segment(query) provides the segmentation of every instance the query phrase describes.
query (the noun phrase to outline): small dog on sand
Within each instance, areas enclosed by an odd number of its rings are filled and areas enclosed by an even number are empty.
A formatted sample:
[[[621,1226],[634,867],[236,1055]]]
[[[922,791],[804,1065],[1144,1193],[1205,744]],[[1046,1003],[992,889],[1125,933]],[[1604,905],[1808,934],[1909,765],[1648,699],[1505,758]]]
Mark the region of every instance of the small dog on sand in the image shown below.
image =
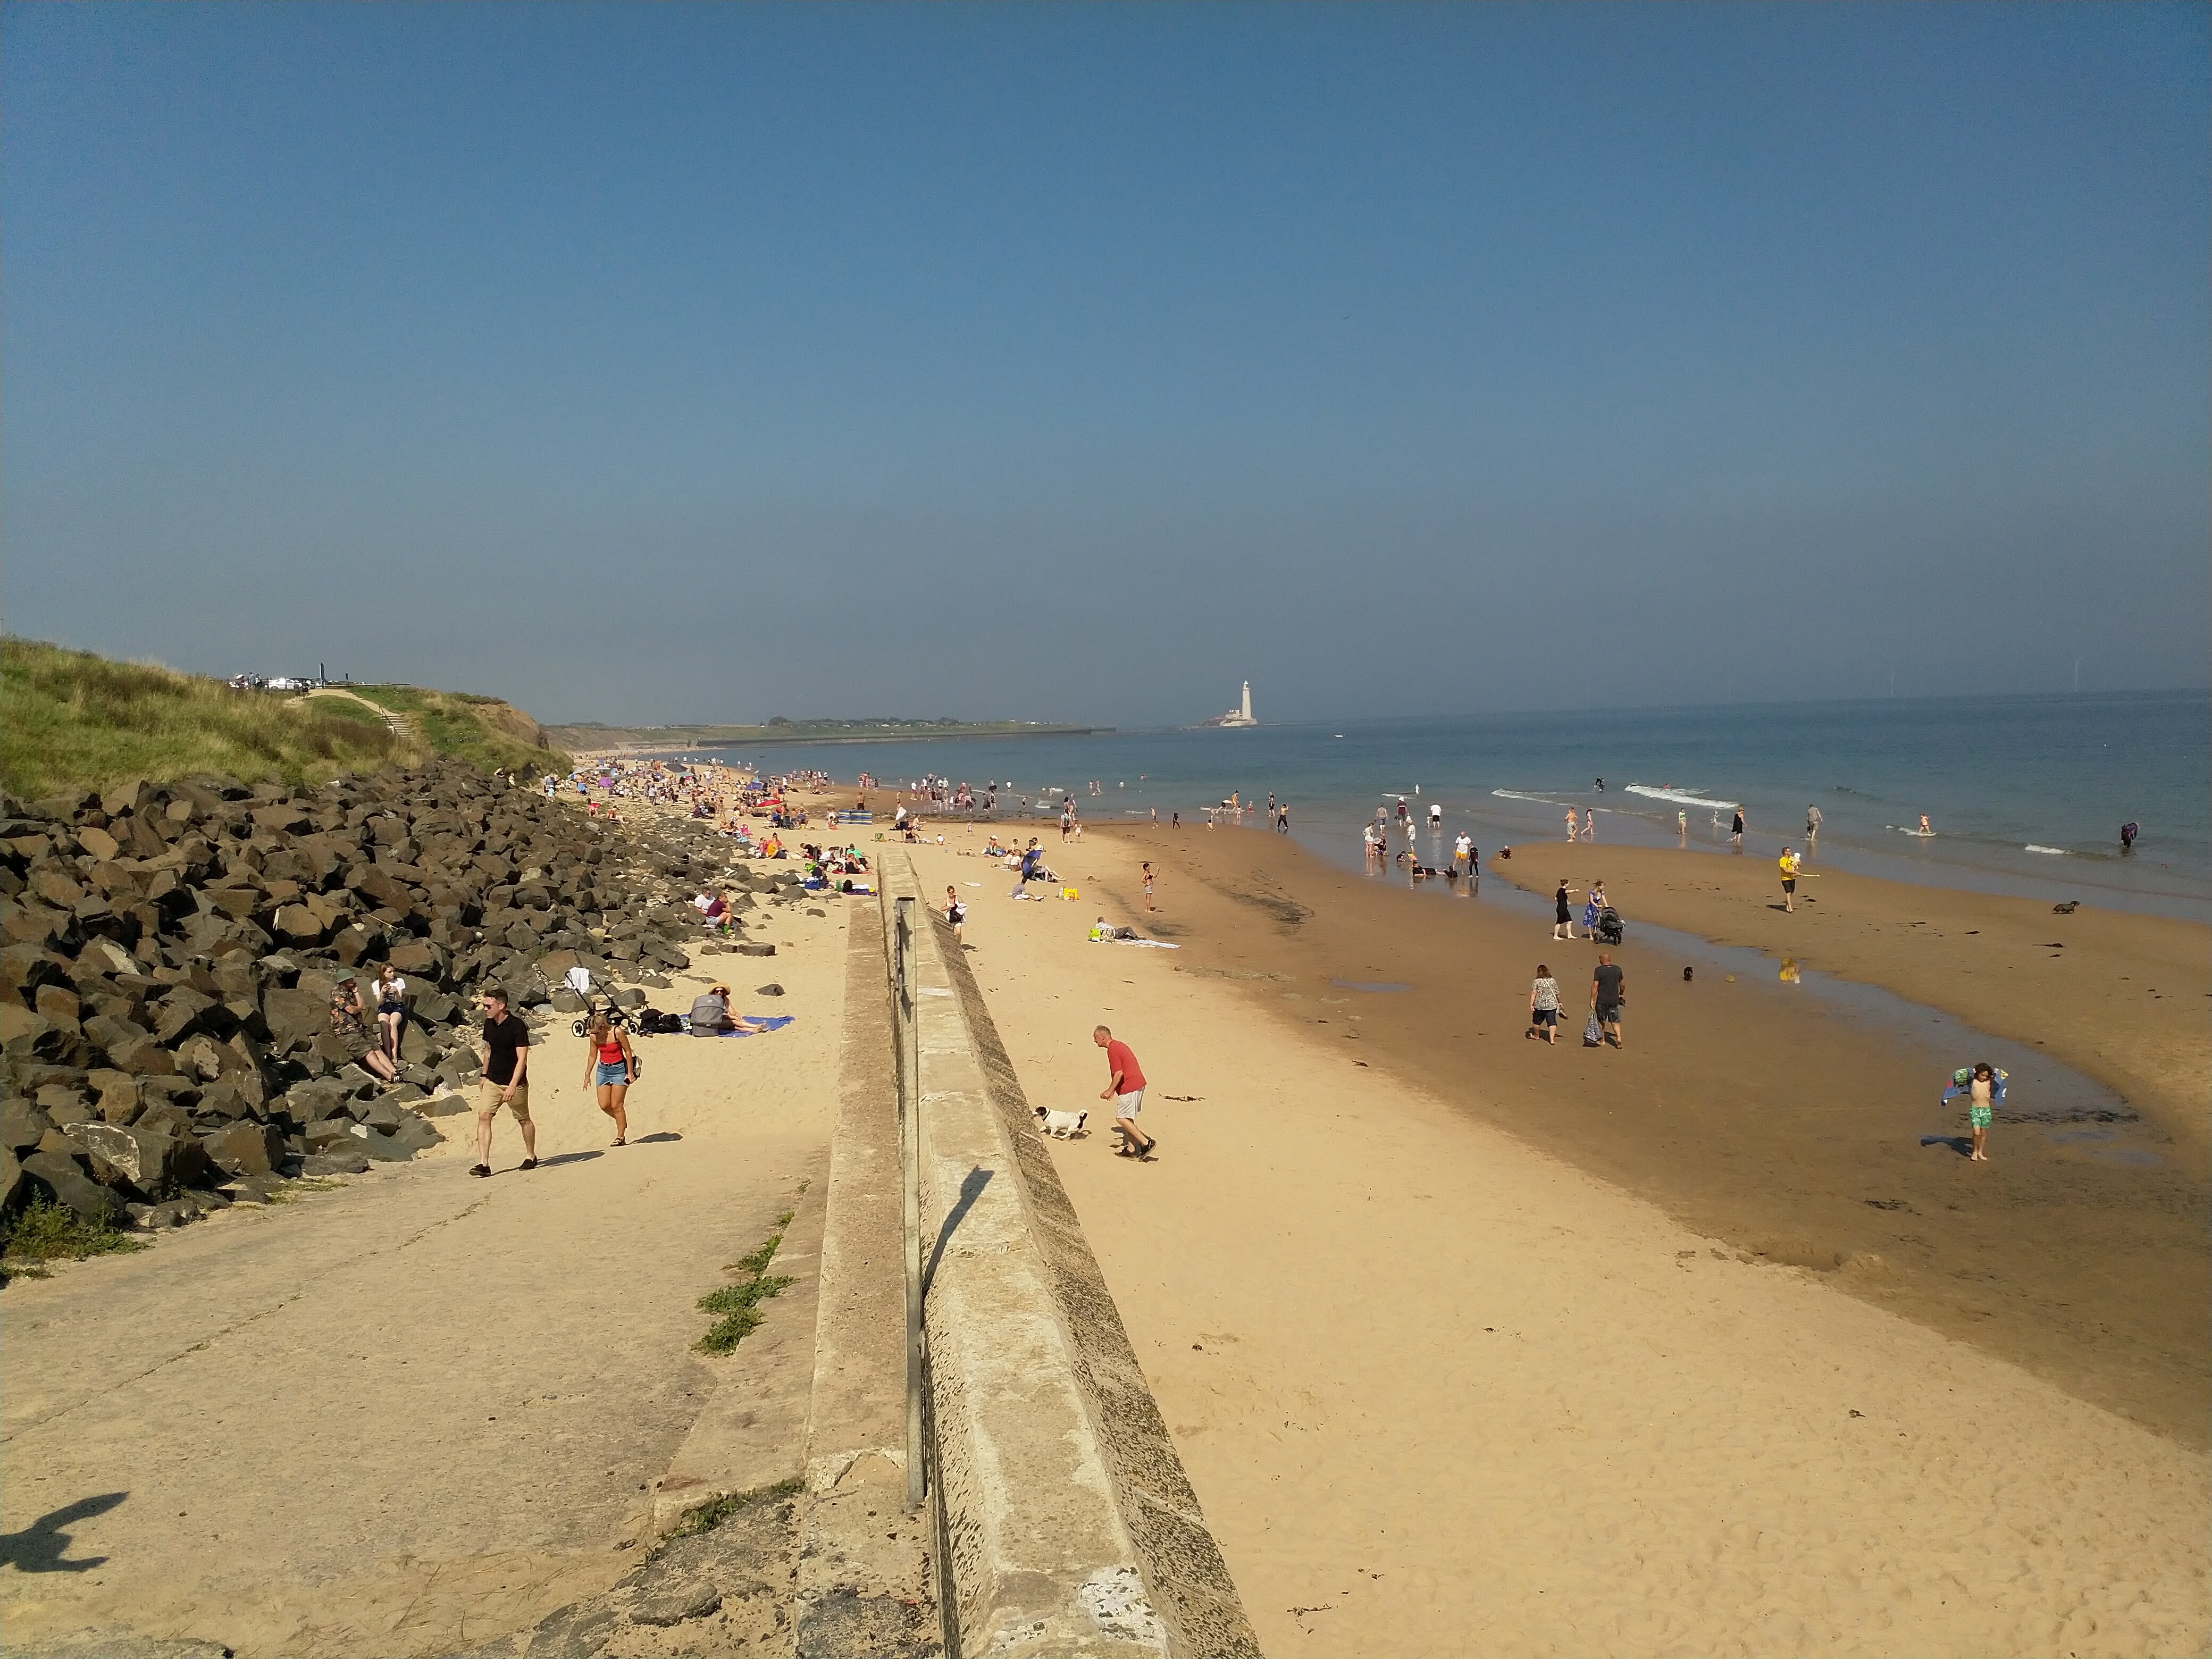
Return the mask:
[[[1087,1111],[1070,1112],[1037,1106],[1035,1110],[1042,1134],[1066,1139],[1082,1133],[1088,1115]]]

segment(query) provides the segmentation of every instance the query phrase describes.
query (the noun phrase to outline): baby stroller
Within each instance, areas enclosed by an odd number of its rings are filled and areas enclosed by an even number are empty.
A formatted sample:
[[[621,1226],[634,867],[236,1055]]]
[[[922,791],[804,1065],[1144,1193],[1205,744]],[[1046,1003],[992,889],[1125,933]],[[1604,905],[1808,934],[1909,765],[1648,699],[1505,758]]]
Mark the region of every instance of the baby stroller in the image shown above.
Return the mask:
[[[1596,939],[1601,945],[1618,945],[1623,943],[1625,933],[1625,926],[1618,912],[1608,905],[1600,912],[1596,924]]]
[[[596,993],[594,979],[587,969],[580,965],[570,968],[566,976],[566,986],[585,1001],[584,1012],[572,1023],[572,1033],[580,1037],[586,1034],[596,1012],[604,1012],[612,1029],[645,1034],[642,1025],[629,1012],[615,1001],[611,992],[600,988]],[[604,993],[605,1001],[603,1012],[594,1006],[595,995]]]

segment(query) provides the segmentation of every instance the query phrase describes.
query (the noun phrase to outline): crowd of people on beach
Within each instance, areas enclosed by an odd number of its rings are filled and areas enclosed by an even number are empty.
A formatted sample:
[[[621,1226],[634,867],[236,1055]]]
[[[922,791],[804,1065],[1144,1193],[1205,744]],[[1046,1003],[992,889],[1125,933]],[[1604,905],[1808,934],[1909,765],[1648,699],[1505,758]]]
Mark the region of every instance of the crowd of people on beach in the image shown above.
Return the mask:
[[[716,764],[606,757],[547,787],[567,787],[611,817],[623,801],[716,821],[750,854],[805,859],[807,890],[866,894],[875,889],[871,862],[856,844],[785,843],[775,832],[808,821],[791,794],[835,787],[818,771],[769,775]],[[1056,815],[1062,843],[1081,841],[1085,802],[1105,793],[1103,780],[1085,781],[1083,796],[1054,785],[1030,794],[994,778],[981,787],[932,774],[898,786],[893,838],[919,841],[925,815],[969,823],[994,819],[1003,804],[1018,817]],[[1418,808],[1403,795],[1379,805],[1362,831],[1370,872],[1398,867],[1412,884],[1438,879],[1472,896],[1481,875],[1481,854],[1465,830],[1443,842],[1445,809],[1433,798]],[[1554,941],[1585,940],[1599,947],[1584,994],[1583,1046],[1622,1048],[1628,975],[1613,955],[1625,929],[1600,878],[1579,890],[1564,877],[1554,889]],[[1127,1047],[1101,1026],[1097,1040],[1109,1053],[1118,1155],[1149,1161],[1158,1143],[1139,1124],[1144,1078]],[[626,1131],[623,1094],[635,1077],[635,1056],[621,1029],[592,1025],[593,1079],[620,1140]],[[1961,1071],[1943,1099],[1969,1102],[1972,1161],[1984,1162],[1990,1116],[2003,1100],[2004,1073],[1984,1064]],[[994,832],[981,853],[1014,877],[1010,898],[1027,899],[1036,884],[1059,885],[1037,836],[1003,841]],[[1290,804],[1270,791],[1262,805],[1234,790],[1201,811],[1207,830],[1258,823],[1287,835]],[[1528,989],[1527,1037],[1556,1047],[1567,997],[1559,975],[1540,963]],[[1800,882],[1814,877],[1805,864],[1824,823],[1818,805],[1807,807],[1804,854],[1784,846],[1777,862],[1784,914],[1796,914]],[[380,986],[375,1057],[397,1068],[397,1028]],[[734,924],[733,894],[702,891],[695,901],[707,927]],[[951,886],[940,914],[956,948],[964,948],[970,908]],[[1565,824],[1570,842],[1595,842],[1596,813],[1568,807]],[[872,775],[861,773],[853,812],[832,817],[865,823],[868,792],[884,787]],[[1134,933],[1098,918],[1088,933],[1092,940],[1134,941]],[[1743,808],[1734,806],[1726,828],[1731,848],[1741,850],[1747,828]],[[1154,912],[1156,873],[1149,860],[1140,869],[1146,908]],[[695,1007],[693,1018],[715,1026],[728,1018],[724,1008]],[[1182,813],[1174,810],[1166,828],[1181,829]],[[764,817],[768,832],[756,839],[754,828]],[[1158,827],[1159,809],[1146,815]]]

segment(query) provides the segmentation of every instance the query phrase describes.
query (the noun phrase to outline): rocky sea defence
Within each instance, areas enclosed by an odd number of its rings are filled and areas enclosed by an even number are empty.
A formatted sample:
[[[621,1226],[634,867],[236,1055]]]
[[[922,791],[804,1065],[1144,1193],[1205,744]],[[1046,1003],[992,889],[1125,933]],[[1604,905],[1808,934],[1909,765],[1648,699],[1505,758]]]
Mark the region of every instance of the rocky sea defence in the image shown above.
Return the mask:
[[[702,951],[773,955],[773,944],[745,940],[743,912],[799,896],[797,870],[746,866],[702,826],[675,819],[611,827],[511,780],[451,763],[339,779],[319,787],[203,775],[24,801],[0,797],[0,1213],[43,1197],[88,1221],[159,1229],[240,1201],[265,1201],[287,1178],[364,1172],[373,1163],[404,1161],[443,1139],[432,1120],[466,1109],[461,1092],[477,1079],[477,996],[495,985],[533,1022],[582,1007],[563,978],[580,964],[633,1007]],[[372,974],[388,961],[409,981],[398,1081],[382,1084],[351,1056],[331,1026],[331,999],[342,976],[356,973],[374,1030]],[[737,890],[733,933],[709,943],[688,896],[705,884]]]

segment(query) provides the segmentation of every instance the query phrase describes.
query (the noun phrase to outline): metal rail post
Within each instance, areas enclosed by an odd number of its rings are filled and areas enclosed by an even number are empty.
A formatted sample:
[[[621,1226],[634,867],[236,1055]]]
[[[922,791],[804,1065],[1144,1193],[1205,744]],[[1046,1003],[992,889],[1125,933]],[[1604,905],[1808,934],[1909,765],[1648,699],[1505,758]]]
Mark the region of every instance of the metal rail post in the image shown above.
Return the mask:
[[[920,1067],[914,931],[915,898],[902,896],[896,900],[894,936],[894,996],[901,1041],[899,1090],[900,1133],[902,1173],[907,1380],[907,1496],[909,1510],[920,1507],[927,1492],[923,1440],[923,1344],[920,1167]]]

